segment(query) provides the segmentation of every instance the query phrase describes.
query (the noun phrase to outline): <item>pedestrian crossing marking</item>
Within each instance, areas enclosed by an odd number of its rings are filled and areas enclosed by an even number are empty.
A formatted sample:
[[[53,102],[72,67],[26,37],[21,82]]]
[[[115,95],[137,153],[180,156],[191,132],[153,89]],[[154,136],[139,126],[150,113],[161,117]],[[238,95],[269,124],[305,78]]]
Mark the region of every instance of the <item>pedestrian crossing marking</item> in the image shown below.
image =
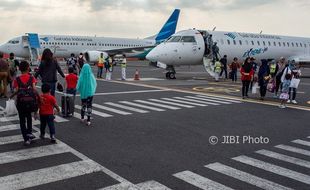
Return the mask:
[[[310,162],[308,161],[293,157],[278,153],[267,150],[258,150],[260,151],[256,151],[256,153],[272,158],[283,161],[294,164],[298,165],[303,167],[310,168]]]
[[[158,108],[153,107],[140,104],[127,101],[121,101],[119,102],[125,104],[138,107],[151,110],[156,111],[160,111],[158,112],[164,111],[166,110]]]
[[[220,163],[214,163],[212,164],[206,165],[205,167],[218,172],[234,178],[239,180],[245,182],[263,189],[270,190],[293,190],[293,189],[286,187],[283,186],[268,180],[258,177],[253,175],[236,169],[225,165]]]
[[[165,105],[152,102],[150,102],[142,100],[135,100],[135,102],[137,102],[151,105],[164,108],[174,110],[182,109],[177,107]]]
[[[176,106],[188,108],[194,108],[194,106],[186,105],[178,103],[171,102],[162,100],[154,99],[148,99],[151,101],[162,103]]]
[[[92,109],[92,114],[97,115],[101,117],[106,117],[104,118],[108,117],[112,117],[112,115],[105,113],[93,110]],[[79,105],[75,105],[75,108],[81,110],[82,108],[83,107]]]
[[[306,146],[310,146],[310,142],[308,141],[306,141],[298,139],[291,142],[293,142],[294,143]]]
[[[190,102],[187,102],[183,100],[179,100],[170,98],[161,98],[161,99],[174,102],[181,103],[187,105],[189,105],[202,107],[208,106],[207,105]]]
[[[218,100],[230,102],[237,103],[241,103],[243,102],[233,99],[226,97],[228,98],[224,97],[226,98],[220,98],[211,96],[203,95],[198,95],[196,96],[205,98]]]
[[[115,103],[110,102],[106,102],[105,104],[116,107],[127,110],[132,111],[139,113],[149,113],[149,111],[144,110],[140,109],[127,106]]]
[[[16,116],[0,117],[0,122],[8,122],[15,121],[19,121],[19,117],[17,114]],[[55,122],[66,122],[70,120],[68,120],[63,118],[57,115],[55,115]],[[34,123],[38,123],[40,121],[38,120],[37,120],[33,118],[32,117],[32,120]],[[33,124],[35,125],[37,124]]]
[[[155,181],[151,180],[152,181],[149,181],[137,184],[136,186],[141,190],[171,190],[171,189]]]
[[[310,156],[310,151],[299,148],[294,147],[286,145],[276,145],[278,146],[274,146],[277,148],[292,152],[297,153],[308,156]]]
[[[2,145],[14,143],[21,142],[25,140],[23,139],[22,135],[13,135],[15,136],[10,136],[0,137],[0,145]],[[36,136],[39,136],[39,132],[33,134]]]
[[[173,174],[173,176],[182,180],[199,188],[205,190],[233,190],[233,189],[217,182],[211,180],[205,177],[199,175],[190,171],[184,171],[179,173]]]
[[[203,100],[209,102],[213,102],[223,104],[230,104],[233,102],[226,102],[222,100],[221,101],[219,100],[215,100],[198,97],[192,96],[185,96],[188,98],[200,100]]]
[[[232,158],[233,160],[238,161],[245,164],[258,168],[268,171],[272,173],[296,180],[306,184],[309,184],[310,186],[310,176],[285,168],[272,164],[262,161],[246,156],[242,155],[243,156],[240,156]]]
[[[219,105],[221,104],[208,102],[205,101],[197,100],[189,98],[179,97],[174,97],[174,98],[187,101],[189,102],[193,102],[201,104],[212,105]]]
[[[92,106],[97,108],[105,110],[116,113],[122,115],[128,115],[133,114],[128,112],[123,111],[108,107],[97,104],[93,104]]]

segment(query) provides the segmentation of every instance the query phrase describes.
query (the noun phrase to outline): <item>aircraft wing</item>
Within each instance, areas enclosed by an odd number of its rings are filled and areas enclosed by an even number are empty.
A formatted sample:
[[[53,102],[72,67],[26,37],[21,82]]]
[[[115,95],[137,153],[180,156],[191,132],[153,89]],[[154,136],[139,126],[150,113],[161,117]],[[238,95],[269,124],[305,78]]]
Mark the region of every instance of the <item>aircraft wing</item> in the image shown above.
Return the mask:
[[[119,48],[119,49],[117,48],[109,50],[97,50],[99,51],[108,53],[110,55],[120,54],[127,53],[134,53],[138,52],[145,51],[150,48],[153,48],[157,45],[153,45],[149,46],[137,47]]]

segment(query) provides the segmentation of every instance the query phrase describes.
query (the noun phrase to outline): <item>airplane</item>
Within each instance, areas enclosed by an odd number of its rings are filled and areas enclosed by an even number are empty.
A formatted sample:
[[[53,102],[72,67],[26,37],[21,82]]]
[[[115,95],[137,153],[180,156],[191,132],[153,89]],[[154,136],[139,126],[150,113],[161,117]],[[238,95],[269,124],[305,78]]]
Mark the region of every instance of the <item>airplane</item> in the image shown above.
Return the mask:
[[[258,60],[265,59],[271,59],[278,60],[282,57],[306,67],[310,67],[310,38],[285,36],[264,34],[244,33],[236,32],[214,31],[190,29],[188,30],[184,30],[176,33],[150,51],[146,57],[150,61],[167,70],[166,78],[171,79],[175,79],[175,66],[186,65],[203,65],[208,73],[212,76],[214,76],[214,69],[212,49],[212,45],[216,42],[219,49],[220,58],[224,55],[228,55],[228,63],[231,63],[233,58],[236,57],[241,61],[247,57],[254,57]]]
[[[176,29],[180,12],[180,9],[175,9],[167,21],[161,29],[158,34],[144,39],[131,39],[123,38],[101,37],[74,36],[64,35],[41,35],[30,33],[12,39],[0,46],[0,52],[6,53],[8,54],[12,52],[14,53],[16,57],[36,59],[41,55],[44,49],[47,48],[51,49],[56,57],[68,58],[73,53],[77,55],[84,52],[85,57],[88,62],[96,62],[101,52],[106,57],[118,54],[124,54],[128,57],[144,58],[149,51],[158,44],[174,34]],[[34,47],[30,45],[34,43]]]

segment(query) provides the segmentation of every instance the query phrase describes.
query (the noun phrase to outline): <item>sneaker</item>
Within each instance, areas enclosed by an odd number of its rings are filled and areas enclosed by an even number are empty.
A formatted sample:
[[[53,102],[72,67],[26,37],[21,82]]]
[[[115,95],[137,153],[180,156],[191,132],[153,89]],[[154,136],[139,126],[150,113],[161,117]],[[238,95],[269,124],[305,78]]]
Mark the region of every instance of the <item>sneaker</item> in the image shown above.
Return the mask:
[[[56,141],[55,137],[52,137],[51,139],[51,143],[55,144],[56,142]]]
[[[287,100],[287,103],[291,103],[291,100]]]
[[[92,125],[91,124],[91,122],[89,121],[85,124],[88,126]]]
[[[284,105],[279,105],[279,108],[283,109],[286,108]]]
[[[31,144],[31,140],[30,139],[25,141],[24,140],[24,145],[27,146]]]
[[[31,140],[37,138],[32,134],[27,134],[27,135]]]
[[[294,104],[297,104],[297,101],[296,100],[292,100],[293,105]]]

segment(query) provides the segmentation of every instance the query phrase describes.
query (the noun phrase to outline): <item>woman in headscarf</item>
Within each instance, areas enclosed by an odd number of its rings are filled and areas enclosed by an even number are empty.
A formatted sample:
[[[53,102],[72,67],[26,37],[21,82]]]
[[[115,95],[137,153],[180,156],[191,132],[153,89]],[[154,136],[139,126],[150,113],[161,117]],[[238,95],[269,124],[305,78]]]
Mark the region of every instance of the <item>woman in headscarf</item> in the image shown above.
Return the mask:
[[[45,48],[42,54],[41,62],[39,66],[38,72],[36,72],[34,76],[36,78],[40,75],[42,82],[42,84],[48,84],[51,88],[51,95],[54,96],[55,96],[55,91],[57,80],[57,71],[64,79],[65,77],[65,76],[60,67],[56,59],[54,59],[53,54],[50,49],[47,48],[46,50]]]
[[[270,76],[270,69],[268,65],[268,61],[264,59],[263,58],[262,63],[259,69],[258,76],[258,81],[260,88],[260,92],[261,100],[264,100],[267,90],[267,85],[271,77]]]
[[[91,69],[90,65],[85,63],[82,68],[79,79],[77,85],[77,91],[80,92],[81,102],[82,102],[81,117],[81,121],[83,122],[85,121],[84,117],[87,116],[86,124],[89,126],[91,125],[90,119],[92,111],[92,105],[93,97],[95,93],[97,85],[95,77]]]
[[[252,66],[250,62],[250,57],[246,58],[244,63],[240,71],[241,75],[242,87],[242,94],[243,100],[246,96],[248,99],[248,93],[249,87],[252,77],[254,73],[253,67]]]

